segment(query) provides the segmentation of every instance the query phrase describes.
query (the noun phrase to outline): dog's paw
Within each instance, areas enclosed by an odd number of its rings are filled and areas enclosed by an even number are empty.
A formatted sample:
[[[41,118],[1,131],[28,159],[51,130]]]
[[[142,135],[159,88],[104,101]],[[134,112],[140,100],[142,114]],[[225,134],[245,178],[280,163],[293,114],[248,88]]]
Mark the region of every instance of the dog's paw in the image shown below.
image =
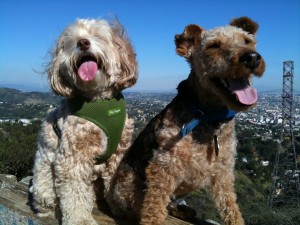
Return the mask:
[[[35,212],[38,217],[53,217],[53,218],[57,217],[57,213],[58,209],[56,206],[50,207],[47,206],[43,204],[40,204],[36,202],[34,202],[31,206],[33,211]]]

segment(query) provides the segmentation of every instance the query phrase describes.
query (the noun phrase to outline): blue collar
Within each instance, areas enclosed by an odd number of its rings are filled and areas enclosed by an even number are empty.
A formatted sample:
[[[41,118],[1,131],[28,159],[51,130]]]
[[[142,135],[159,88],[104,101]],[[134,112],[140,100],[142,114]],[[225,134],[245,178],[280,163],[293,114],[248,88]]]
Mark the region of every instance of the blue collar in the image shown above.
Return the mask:
[[[236,113],[236,112],[226,108],[222,111],[218,112],[209,114],[205,114],[203,113],[199,110],[200,114],[201,113],[198,117],[193,119],[189,122],[183,125],[183,126],[180,132],[181,137],[183,137],[193,130],[201,121],[206,122],[214,122],[218,121],[229,120],[233,119]]]

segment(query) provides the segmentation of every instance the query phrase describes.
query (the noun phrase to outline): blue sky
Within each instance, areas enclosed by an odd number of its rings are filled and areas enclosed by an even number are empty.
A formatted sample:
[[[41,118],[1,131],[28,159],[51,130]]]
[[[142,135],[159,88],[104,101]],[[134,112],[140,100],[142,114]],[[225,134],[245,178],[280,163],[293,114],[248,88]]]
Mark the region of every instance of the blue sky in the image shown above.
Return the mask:
[[[232,0],[183,0],[179,1],[173,0],[129,1],[121,0],[87,0],[81,1],[71,0],[28,0],[24,1],[16,0],[0,0],[0,47],[1,51],[0,60],[0,85],[17,84],[32,87],[36,90],[43,91],[49,90],[46,77],[34,71],[42,71],[44,66],[49,60],[48,52],[55,46],[56,39],[65,27],[73,22],[78,18],[112,18],[116,16],[125,27],[134,46],[137,54],[139,65],[139,76],[138,83],[130,90],[153,90],[157,91],[174,90],[179,82],[187,77],[190,69],[186,61],[175,53],[174,40],[174,35],[182,32],[185,26],[191,23],[195,23],[207,29],[225,25],[235,17],[247,16],[258,22],[260,26],[257,36],[258,42],[257,50],[264,57],[267,64],[267,69],[263,77],[254,80],[254,85],[261,90],[277,90],[282,88],[282,62],[288,60],[294,60],[295,64],[294,73],[294,88],[300,91],[300,0],[259,0],[246,1]]]

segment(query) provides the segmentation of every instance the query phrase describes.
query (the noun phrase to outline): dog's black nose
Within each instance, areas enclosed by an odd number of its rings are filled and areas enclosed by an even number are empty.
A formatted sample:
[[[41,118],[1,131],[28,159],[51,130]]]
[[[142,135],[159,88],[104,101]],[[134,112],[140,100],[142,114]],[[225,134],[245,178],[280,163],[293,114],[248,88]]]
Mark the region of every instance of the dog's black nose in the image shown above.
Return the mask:
[[[90,44],[91,44],[89,40],[87,39],[80,39],[77,43],[77,47],[81,50],[85,51],[89,49],[90,48]]]
[[[247,68],[252,69],[254,69],[259,66],[260,62],[261,56],[259,53],[252,51],[251,52],[247,52],[243,55],[240,58],[240,62],[244,64]]]

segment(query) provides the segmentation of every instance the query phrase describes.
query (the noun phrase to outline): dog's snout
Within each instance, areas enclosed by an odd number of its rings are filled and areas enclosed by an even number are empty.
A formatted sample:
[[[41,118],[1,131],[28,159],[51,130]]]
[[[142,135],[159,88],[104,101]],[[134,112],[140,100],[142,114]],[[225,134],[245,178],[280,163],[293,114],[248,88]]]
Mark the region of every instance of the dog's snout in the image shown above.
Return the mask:
[[[89,49],[91,44],[89,40],[87,39],[80,39],[77,43],[77,47],[81,50],[85,51]]]
[[[252,51],[251,52],[247,52],[240,57],[240,62],[244,64],[247,68],[252,69],[254,69],[259,66],[260,62],[261,56],[259,53]]]

